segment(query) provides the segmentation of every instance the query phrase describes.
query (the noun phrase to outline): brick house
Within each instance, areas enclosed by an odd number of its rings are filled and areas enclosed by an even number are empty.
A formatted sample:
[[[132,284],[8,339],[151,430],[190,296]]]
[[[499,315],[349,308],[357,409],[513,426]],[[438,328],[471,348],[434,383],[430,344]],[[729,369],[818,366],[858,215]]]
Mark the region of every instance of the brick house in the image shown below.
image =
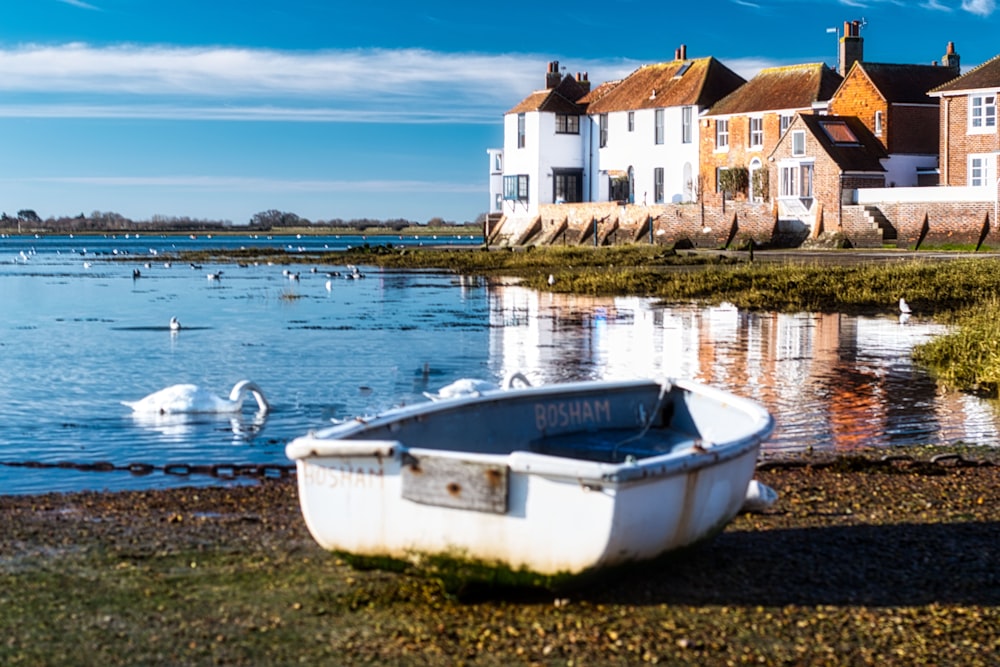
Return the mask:
[[[855,116],[863,122],[890,154],[885,163],[887,186],[937,185],[937,174],[939,142],[939,102],[927,92],[959,76],[959,58],[950,43],[942,65],[890,64],[856,61],[830,100],[829,113],[842,116]]]
[[[1000,152],[1000,135],[998,131],[998,96],[1000,92],[1000,54],[950,82],[933,89],[929,95],[940,99],[940,181],[942,185],[983,188],[997,189],[997,156]]]
[[[770,186],[771,196],[777,205],[779,227],[787,235],[815,236],[823,232],[837,231],[841,228],[842,208],[846,193],[849,198],[853,189],[884,186],[886,173],[881,161],[888,157],[886,150],[864,123],[854,116],[799,114],[767,158],[773,168]]]
[[[702,177],[702,200],[709,205],[721,206],[724,199],[746,199],[752,202],[764,201],[768,196],[766,160],[798,113],[815,113],[826,108],[826,103],[842,81],[842,77],[822,63],[814,63],[763,69],[751,80],[712,106],[702,119],[700,170]],[[721,183],[723,172],[739,169],[746,175],[745,184],[739,191],[724,192]]]

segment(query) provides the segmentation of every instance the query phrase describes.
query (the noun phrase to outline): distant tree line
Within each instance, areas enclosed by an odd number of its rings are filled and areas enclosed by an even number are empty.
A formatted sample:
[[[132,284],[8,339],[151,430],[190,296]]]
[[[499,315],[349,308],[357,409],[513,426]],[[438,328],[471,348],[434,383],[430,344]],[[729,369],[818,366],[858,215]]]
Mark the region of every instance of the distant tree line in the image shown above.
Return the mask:
[[[172,232],[202,232],[225,231],[234,227],[233,222],[226,220],[212,220],[156,215],[145,221],[135,221],[113,212],[94,211],[89,216],[82,213],[74,217],[52,217],[42,220],[33,209],[20,209],[14,217],[4,213],[0,214],[0,229],[7,231],[30,232],[84,232],[88,231],[137,232],[165,231]],[[425,223],[400,218],[384,220],[365,218],[346,220],[335,218],[324,220],[312,221],[292,213],[272,209],[254,214],[247,225],[239,226],[240,230],[266,231],[283,228],[327,227],[361,230],[376,228],[397,231],[424,224],[434,227],[452,227],[481,226],[484,213],[473,222],[456,223],[439,217],[432,218]]]

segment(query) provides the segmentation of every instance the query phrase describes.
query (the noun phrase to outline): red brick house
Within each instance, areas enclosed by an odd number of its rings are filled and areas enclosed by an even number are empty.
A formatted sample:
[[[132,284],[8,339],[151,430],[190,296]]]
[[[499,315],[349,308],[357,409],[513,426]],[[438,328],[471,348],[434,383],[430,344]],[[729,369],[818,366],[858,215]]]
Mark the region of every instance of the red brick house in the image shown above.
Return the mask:
[[[700,161],[700,172],[702,176],[702,200],[708,205],[722,205],[722,199],[747,199],[755,203],[768,198],[766,160],[798,113],[812,114],[825,109],[826,103],[842,81],[842,77],[822,63],[814,63],[764,69],[748,82],[713,105],[702,119]],[[739,170],[746,175],[745,184],[736,191],[723,192],[723,173],[730,170]]]
[[[772,167],[770,189],[771,195],[777,205],[778,224],[784,234],[799,234],[804,237],[840,230],[844,196],[850,199],[853,189],[867,187],[884,187],[886,173],[881,161],[888,157],[886,150],[864,123],[854,116],[799,114],[767,158]]]
[[[998,96],[1000,92],[1000,54],[950,82],[933,89],[929,94],[940,99],[940,184],[950,186],[997,187],[997,157],[1000,152],[1000,135],[998,131]]]
[[[887,185],[905,187],[921,185],[936,185],[939,142],[939,102],[927,92],[959,76],[959,59],[950,43],[942,66],[929,65],[873,63],[856,61],[830,100],[829,111],[832,115],[855,116],[862,121],[886,149],[890,157],[885,163]]]

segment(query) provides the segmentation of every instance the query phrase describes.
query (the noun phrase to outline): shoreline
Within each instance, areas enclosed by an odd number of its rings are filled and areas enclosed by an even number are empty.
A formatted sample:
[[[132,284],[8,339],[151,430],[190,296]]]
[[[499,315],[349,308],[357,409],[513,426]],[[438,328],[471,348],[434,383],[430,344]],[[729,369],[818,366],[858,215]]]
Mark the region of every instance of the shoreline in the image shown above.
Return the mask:
[[[82,649],[94,664],[258,664],[262,663],[479,664],[717,664],[749,662],[809,664],[989,664],[1000,648],[995,629],[1000,622],[1000,466],[991,450],[983,459],[905,460],[898,457],[844,456],[815,461],[764,462],[755,477],[780,492],[778,503],[764,514],[741,514],[710,543],[678,556],[659,569],[641,568],[557,597],[545,592],[502,591],[483,599],[457,602],[432,581],[403,573],[355,570],[314,543],[303,524],[294,478],[239,487],[188,487],[151,491],[53,493],[33,496],[0,496],[0,571],[10,583],[0,593],[0,625],[8,639],[0,645],[0,662],[15,664],[72,663]]]

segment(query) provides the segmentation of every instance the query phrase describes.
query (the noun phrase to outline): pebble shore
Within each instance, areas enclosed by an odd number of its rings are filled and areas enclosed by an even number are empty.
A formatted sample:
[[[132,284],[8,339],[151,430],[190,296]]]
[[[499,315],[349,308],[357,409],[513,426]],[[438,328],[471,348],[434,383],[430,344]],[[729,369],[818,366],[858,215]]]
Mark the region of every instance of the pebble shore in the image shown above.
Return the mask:
[[[641,664],[996,664],[1000,643],[1000,467],[989,461],[931,463],[849,456],[819,464],[762,466],[756,478],[778,490],[780,499],[767,513],[739,515],[719,537],[657,570],[640,569],[568,594],[511,592],[476,600],[454,600],[429,581],[401,573],[355,570],[314,544],[302,522],[294,480],[268,480],[254,486],[173,489],[161,491],[0,496],[0,596],[0,664],[64,664],[83,641],[94,664],[291,664],[550,664],[554,665]],[[151,610],[108,608],[108,631],[63,634],[59,629],[82,621],[74,607],[84,585],[98,591],[130,572],[140,572],[147,582],[169,578],[188,592]],[[228,609],[240,598],[230,575],[266,569],[274,586],[252,593],[253,624]],[[196,567],[177,570],[177,556],[195,561],[195,553],[218,571],[206,579]],[[54,570],[69,578],[64,596],[46,587]],[[48,615],[49,631],[20,615]],[[183,602],[189,598],[213,601],[202,606]]]

